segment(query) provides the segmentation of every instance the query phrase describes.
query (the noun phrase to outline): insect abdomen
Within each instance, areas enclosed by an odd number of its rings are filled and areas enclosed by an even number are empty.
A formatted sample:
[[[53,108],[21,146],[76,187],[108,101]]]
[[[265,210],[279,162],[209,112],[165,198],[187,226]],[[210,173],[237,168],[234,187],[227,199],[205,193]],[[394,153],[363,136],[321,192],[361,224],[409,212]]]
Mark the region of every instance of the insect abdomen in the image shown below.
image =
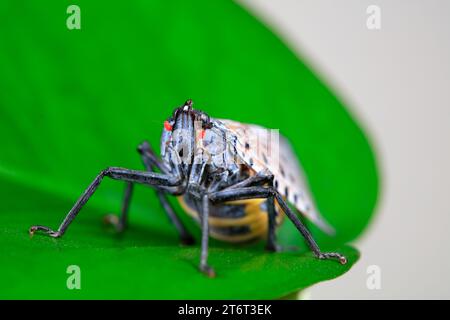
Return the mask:
[[[267,236],[268,222],[268,215],[264,199],[251,199],[249,200],[235,201],[222,204],[216,206],[212,205],[210,209],[209,223],[210,229],[210,236],[214,238],[222,241],[238,243],[261,239]],[[179,202],[185,211],[197,221],[199,221],[199,216],[189,198],[183,197],[178,197]]]

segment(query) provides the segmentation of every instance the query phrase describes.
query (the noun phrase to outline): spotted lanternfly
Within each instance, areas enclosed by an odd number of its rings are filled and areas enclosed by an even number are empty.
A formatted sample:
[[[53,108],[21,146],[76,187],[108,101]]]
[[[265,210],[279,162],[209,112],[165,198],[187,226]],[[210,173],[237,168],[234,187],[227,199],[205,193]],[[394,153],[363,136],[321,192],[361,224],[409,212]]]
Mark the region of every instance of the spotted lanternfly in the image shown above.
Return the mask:
[[[270,252],[280,249],[276,243],[276,227],[282,222],[284,215],[293,222],[317,258],[322,259],[336,259],[344,265],[348,260],[339,253],[325,253],[321,251],[310,233],[296,214],[298,212],[310,220],[325,232],[333,234],[333,229],[320,217],[311,200],[297,160],[287,140],[275,132],[256,125],[246,124],[234,121],[210,118],[206,113],[192,108],[192,101],[189,100],[181,106],[175,109],[171,117],[164,122],[161,140],[161,158],[154,153],[148,142],[144,142],[137,147],[146,170],[139,171],[116,167],[110,167],[101,171],[80,197],[64,219],[57,231],[44,226],[33,226],[29,229],[30,234],[40,231],[52,237],[61,237],[83,206],[94,193],[104,177],[124,181],[126,185],[123,205],[120,217],[109,215],[104,220],[121,232],[125,227],[134,183],[144,184],[153,187],[164,209],[177,230],[183,244],[193,244],[194,240],[180,220],[168,200],[167,195],[176,196],[184,210],[198,222],[202,230],[200,270],[208,276],[215,276],[214,270],[207,263],[209,236],[224,241],[238,243],[266,238],[267,243],[266,247]]]

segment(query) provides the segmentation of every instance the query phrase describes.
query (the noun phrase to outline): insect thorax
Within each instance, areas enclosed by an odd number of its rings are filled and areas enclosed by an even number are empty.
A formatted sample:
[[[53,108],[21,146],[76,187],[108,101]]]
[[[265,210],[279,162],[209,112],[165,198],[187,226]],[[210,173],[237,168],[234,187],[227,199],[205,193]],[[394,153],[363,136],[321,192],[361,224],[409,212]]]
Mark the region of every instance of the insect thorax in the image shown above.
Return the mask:
[[[161,138],[161,155],[166,167],[171,168],[183,162],[181,157],[189,158],[192,151],[194,156],[191,164],[199,165],[197,164],[205,165],[206,177],[203,182],[205,187],[212,188],[212,184],[220,182],[221,186],[214,186],[216,191],[245,179],[254,173],[247,165],[243,163],[236,151],[235,145],[232,138],[227,132],[216,127],[204,131],[200,130],[195,133],[195,142],[193,150],[183,150],[183,152],[173,152],[174,144],[173,133],[164,131]],[[181,134],[182,139],[191,139],[189,131]]]

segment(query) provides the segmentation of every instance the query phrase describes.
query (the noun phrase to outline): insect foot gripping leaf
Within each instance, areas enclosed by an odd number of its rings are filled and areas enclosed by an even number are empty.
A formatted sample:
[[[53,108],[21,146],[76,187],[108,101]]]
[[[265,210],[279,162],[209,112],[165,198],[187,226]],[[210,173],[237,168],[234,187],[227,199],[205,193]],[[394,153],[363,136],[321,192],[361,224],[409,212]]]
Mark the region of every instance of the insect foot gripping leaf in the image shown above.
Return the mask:
[[[311,214],[310,203],[301,187],[301,176],[294,176],[289,182],[285,177],[283,163],[275,166],[272,156],[259,148],[252,140],[260,140],[261,133],[268,130],[252,125],[246,125],[226,120],[216,120],[202,111],[194,110],[192,100],[187,100],[184,104],[174,110],[169,119],[164,122],[164,129],[162,137],[162,159],[157,157],[147,142],[137,148],[146,167],[143,171],[112,167],[100,171],[66,216],[56,232],[48,227],[39,225],[30,227],[29,231],[31,235],[38,231],[52,237],[61,237],[82,208],[93,195],[105,177],[126,182],[126,190],[120,218],[116,220],[109,217],[108,222],[113,224],[120,233],[127,224],[128,211],[134,184],[142,184],[155,188],[163,207],[177,229],[182,240],[191,237],[167,200],[166,195],[176,195],[184,208],[200,225],[202,233],[201,244],[200,271],[209,277],[215,277],[216,273],[208,263],[209,235],[217,239],[234,243],[259,239],[267,236],[267,249],[277,248],[275,229],[281,220],[276,217],[280,215],[275,206],[276,202],[279,211],[285,214],[304,238],[316,257],[322,260],[335,259],[346,265],[347,259],[338,252],[322,252],[309,231],[288,205],[287,200],[293,198],[293,204],[314,221],[320,221],[317,214]],[[279,149],[294,160],[293,154],[284,142]],[[298,166],[289,165],[291,175],[300,173]],[[216,163],[212,156],[221,155],[222,162]],[[236,127],[242,127],[245,135],[238,135]],[[224,172],[231,173],[232,179],[228,179]],[[223,148],[217,148],[217,144],[225,142]],[[158,168],[162,173],[155,172],[154,168]],[[289,197],[290,189],[295,196]],[[205,142],[207,131],[209,143]],[[231,205],[230,201],[240,201]],[[193,142],[200,139],[200,144]]]
[[[353,240],[364,231],[372,216],[378,193],[378,179],[375,158],[366,135],[344,105],[310,69],[273,33],[235,3],[226,0],[185,2],[179,1],[168,9],[166,1],[156,0],[125,7],[110,7],[105,17],[103,1],[82,2],[81,11],[96,17],[80,30],[68,31],[61,19],[61,6],[49,2],[46,6],[7,1],[10,12],[21,12],[13,19],[3,19],[0,34],[6,50],[0,50],[0,103],[1,107],[0,130],[5,138],[0,155],[0,187],[5,195],[0,210],[0,241],[3,247],[0,277],[0,298],[73,298],[74,291],[66,289],[65,278],[68,265],[79,265],[82,271],[82,289],[76,292],[78,298],[232,298],[263,299],[276,298],[345,273],[358,258],[358,251],[343,244]],[[164,190],[180,191],[166,175],[169,169],[165,164],[158,168],[151,162],[142,167],[144,174],[114,168],[95,181],[107,181],[96,192],[60,240],[36,235],[31,241],[25,231],[29,225],[40,223],[56,228],[60,218],[101,170],[111,164],[140,170],[140,161],[131,154],[134,145],[147,136],[154,147],[162,131],[171,136],[174,122],[165,129],[163,124],[175,105],[185,98],[187,92],[213,116],[278,128],[291,141],[293,149],[300,160],[319,211],[336,231],[336,237],[328,237],[311,224],[309,228],[321,247],[342,253],[349,262],[345,265],[317,259],[305,249],[302,238],[293,223],[283,223],[277,233],[278,244],[303,248],[297,252],[265,253],[258,244],[242,248],[211,242],[207,262],[216,269],[218,275],[213,281],[201,275],[193,265],[201,255],[201,237],[194,224],[174,205],[173,210],[158,204],[159,199],[166,204],[169,197],[125,184],[126,191],[133,187],[132,206],[120,209],[123,183],[109,180],[127,176],[170,185]],[[215,224],[215,204],[209,205],[209,234],[236,239],[239,235],[249,237],[249,229],[262,234],[257,202],[242,209],[229,208],[231,212],[252,223],[246,226]],[[98,221],[113,209],[131,214],[127,232],[120,240],[101,231]],[[179,247],[178,231],[182,240],[191,232],[198,246]],[[209,141],[212,128],[205,131],[204,142]],[[175,229],[167,222],[166,211],[174,222]],[[70,76],[62,71],[72,66]],[[168,148],[175,159],[178,155]],[[234,21],[225,26],[222,21]],[[121,219],[111,219],[114,225]],[[30,153],[34,163],[30,167]]]

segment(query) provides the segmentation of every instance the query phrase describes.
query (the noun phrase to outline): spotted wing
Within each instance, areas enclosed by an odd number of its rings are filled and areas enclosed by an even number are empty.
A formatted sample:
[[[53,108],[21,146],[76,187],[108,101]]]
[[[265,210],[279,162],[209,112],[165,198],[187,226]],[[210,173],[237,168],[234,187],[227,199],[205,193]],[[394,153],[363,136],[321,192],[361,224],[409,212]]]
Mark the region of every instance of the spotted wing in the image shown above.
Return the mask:
[[[217,119],[214,123],[229,133],[227,138],[228,142],[232,144],[241,160],[256,172],[261,172],[268,169],[274,176],[274,187],[302,214],[322,230],[330,234],[334,233],[333,229],[320,215],[313,202],[312,198],[309,194],[306,179],[303,173],[298,160],[293,151],[287,139],[278,134],[278,131],[271,130],[260,126],[249,124],[245,124],[231,120]]]

